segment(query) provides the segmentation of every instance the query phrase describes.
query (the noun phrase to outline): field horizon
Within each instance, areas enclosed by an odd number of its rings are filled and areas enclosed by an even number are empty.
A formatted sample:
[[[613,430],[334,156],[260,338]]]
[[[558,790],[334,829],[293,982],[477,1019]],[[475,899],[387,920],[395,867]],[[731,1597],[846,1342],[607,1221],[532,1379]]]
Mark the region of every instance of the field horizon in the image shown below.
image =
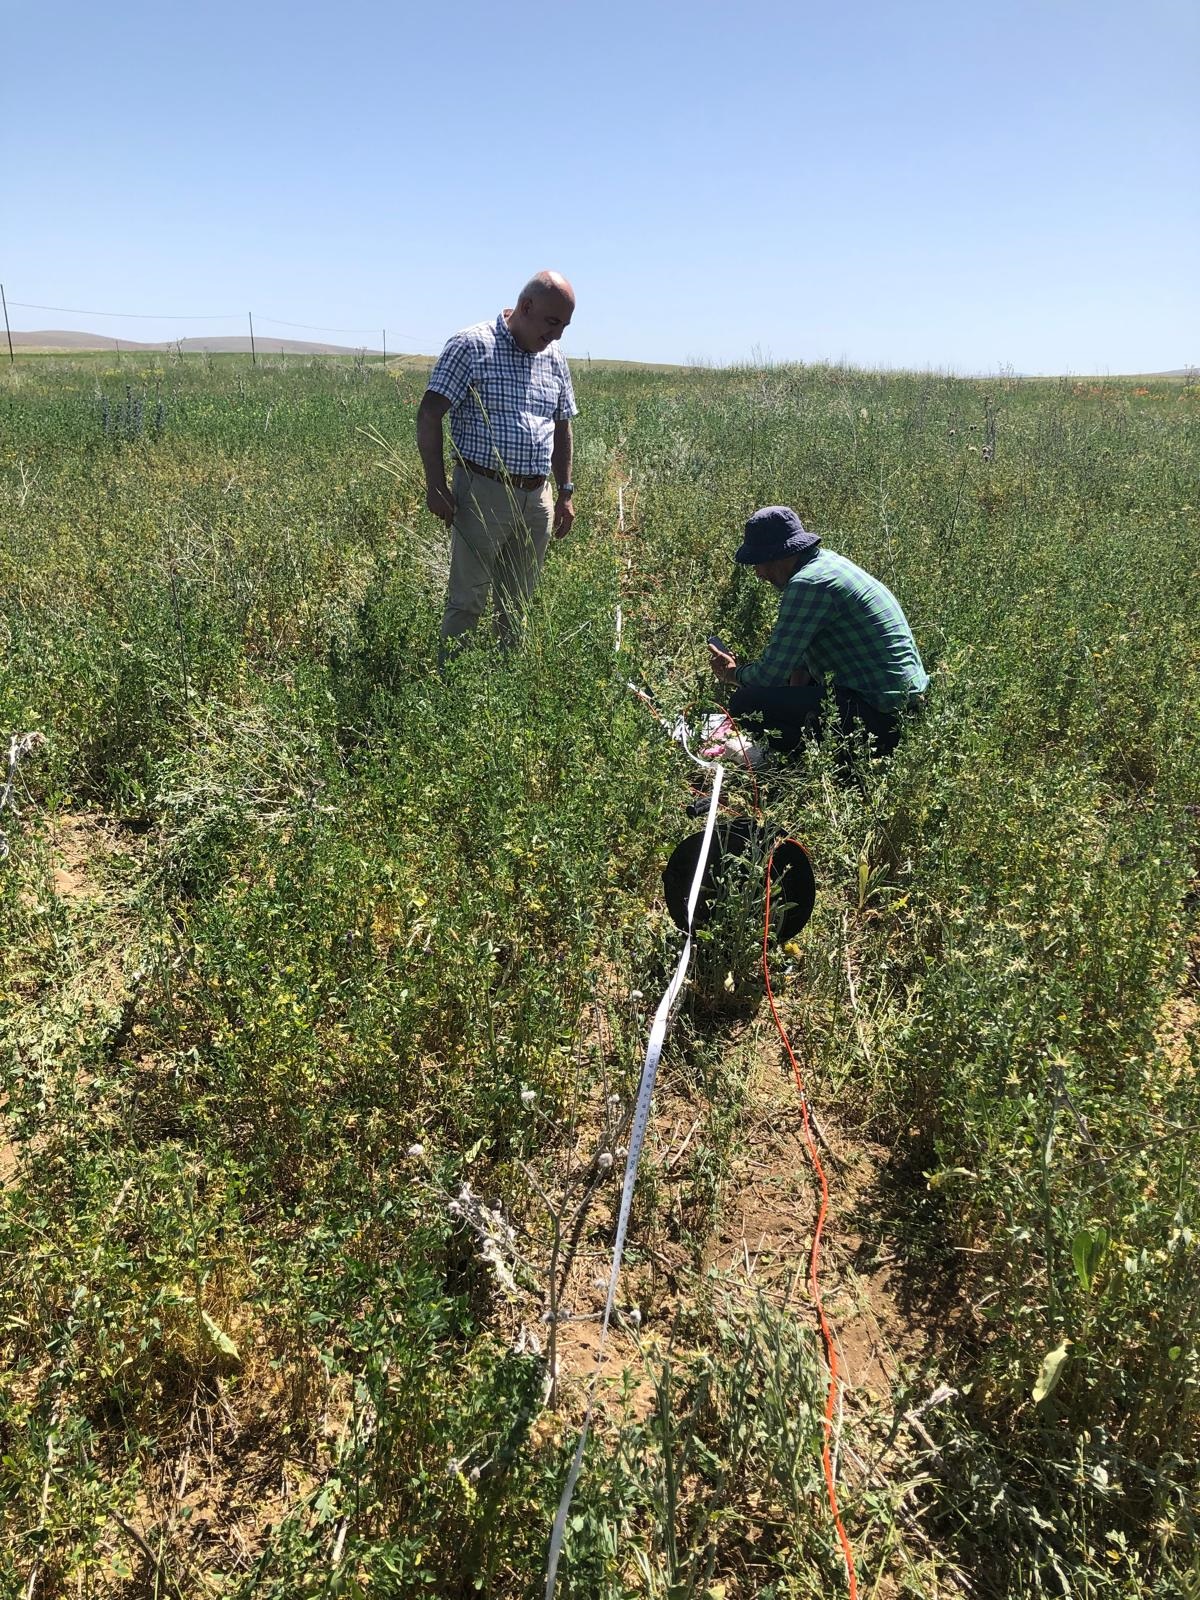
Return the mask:
[[[205,354],[251,354],[249,335],[200,336],[152,342],[128,341],[88,332],[69,330],[11,330],[12,345],[24,355],[82,354],[94,351]],[[383,347],[365,344],[350,346],[256,334],[255,346],[264,356],[272,354],[321,355],[351,358],[364,356],[384,359]],[[1196,380],[1200,367],[1186,366],[1165,371],[1109,373],[1081,372],[1030,374],[1011,372],[960,374],[967,381],[987,381],[991,378],[1017,378],[1029,381],[1052,381],[1060,377],[1129,380],[1148,378]],[[625,357],[593,357],[568,348],[569,361],[602,368],[637,368],[651,371],[738,370],[764,364],[751,361],[718,366],[712,363],[684,364],[653,363]],[[908,371],[943,372],[941,368],[912,368],[876,369],[849,363],[831,363],[822,359],[799,363],[785,358],[767,364],[765,369],[804,366],[823,368],[833,365],[865,373],[884,369],[896,376]],[[438,354],[390,351],[388,361],[432,366]]]

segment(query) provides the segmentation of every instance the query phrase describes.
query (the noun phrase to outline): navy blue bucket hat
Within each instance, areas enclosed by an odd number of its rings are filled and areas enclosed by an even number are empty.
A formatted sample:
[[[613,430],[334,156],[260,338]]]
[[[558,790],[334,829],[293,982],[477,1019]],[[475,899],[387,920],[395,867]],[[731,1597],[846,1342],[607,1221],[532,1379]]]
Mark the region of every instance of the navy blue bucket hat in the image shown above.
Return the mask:
[[[735,553],[734,561],[746,565],[754,565],[812,551],[820,542],[820,536],[804,528],[797,514],[791,507],[773,506],[759,509],[745,523],[744,541]]]

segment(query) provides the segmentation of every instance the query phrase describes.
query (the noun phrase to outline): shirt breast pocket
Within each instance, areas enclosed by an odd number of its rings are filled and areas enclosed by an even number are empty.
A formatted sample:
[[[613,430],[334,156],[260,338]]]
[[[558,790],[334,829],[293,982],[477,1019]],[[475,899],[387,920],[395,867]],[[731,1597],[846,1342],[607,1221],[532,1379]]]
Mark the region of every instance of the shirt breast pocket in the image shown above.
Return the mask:
[[[545,418],[553,418],[558,404],[559,394],[559,386],[552,372],[540,372],[532,375],[529,387],[528,398],[529,411],[534,415]]]

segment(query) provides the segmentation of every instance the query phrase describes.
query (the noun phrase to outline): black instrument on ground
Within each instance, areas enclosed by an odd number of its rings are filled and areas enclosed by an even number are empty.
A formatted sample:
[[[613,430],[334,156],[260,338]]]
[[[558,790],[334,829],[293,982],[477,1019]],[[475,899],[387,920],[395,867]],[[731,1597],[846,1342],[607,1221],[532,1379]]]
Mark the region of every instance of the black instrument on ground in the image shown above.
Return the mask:
[[[802,845],[775,829],[769,836],[761,825],[748,818],[734,818],[716,824],[697,902],[695,925],[701,927],[711,914],[730,860],[743,860],[757,853],[764,862],[773,843],[774,847],[771,877],[772,924],[776,941],[782,945],[795,937],[809,922],[815,905],[816,884],[810,857]],[[663,872],[664,891],[669,914],[679,930],[687,932],[687,903],[705,835],[702,831],[686,837],[673,851]]]

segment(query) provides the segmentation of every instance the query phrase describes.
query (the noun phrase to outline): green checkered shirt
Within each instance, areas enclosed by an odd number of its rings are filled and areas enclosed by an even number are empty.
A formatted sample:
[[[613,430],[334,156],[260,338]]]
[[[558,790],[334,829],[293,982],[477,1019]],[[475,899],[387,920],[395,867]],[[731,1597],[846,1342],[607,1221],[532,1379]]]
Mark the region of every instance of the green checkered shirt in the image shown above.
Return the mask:
[[[786,686],[792,672],[802,665],[817,680],[829,674],[837,685],[849,689],[880,711],[896,711],[925,690],[929,681],[904,612],[887,587],[845,557],[821,548],[800,566],[783,589],[776,625],[760,657],[737,668],[737,683],[751,688]]]

